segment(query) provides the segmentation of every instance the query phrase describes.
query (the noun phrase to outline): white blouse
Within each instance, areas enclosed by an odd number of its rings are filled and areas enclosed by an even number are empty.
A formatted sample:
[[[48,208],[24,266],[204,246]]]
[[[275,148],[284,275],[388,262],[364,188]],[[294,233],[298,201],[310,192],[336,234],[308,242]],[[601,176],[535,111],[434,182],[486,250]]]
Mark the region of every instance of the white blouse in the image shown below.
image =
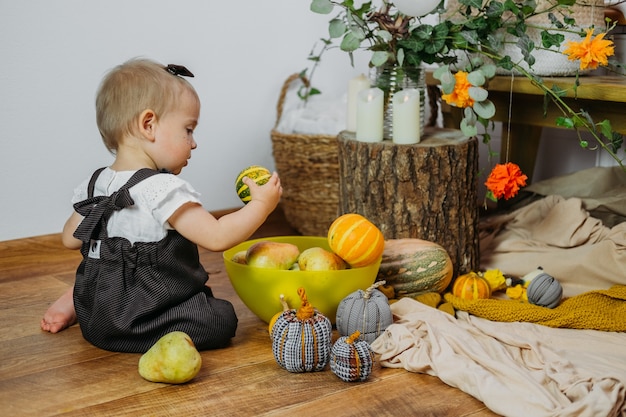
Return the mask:
[[[131,196],[135,203],[134,205],[114,212],[109,219],[107,230],[109,237],[124,237],[132,243],[139,242],[156,242],[164,238],[168,231],[172,229],[168,222],[169,217],[180,207],[189,202],[200,203],[200,195],[189,183],[175,175],[169,174],[156,174],[142,181],[129,190]],[[116,191],[127,182],[136,171],[115,171],[107,167],[101,172],[96,181],[94,192],[94,196],[109,195]],[[88,178],[75,189],[72,204],[87,199]]]

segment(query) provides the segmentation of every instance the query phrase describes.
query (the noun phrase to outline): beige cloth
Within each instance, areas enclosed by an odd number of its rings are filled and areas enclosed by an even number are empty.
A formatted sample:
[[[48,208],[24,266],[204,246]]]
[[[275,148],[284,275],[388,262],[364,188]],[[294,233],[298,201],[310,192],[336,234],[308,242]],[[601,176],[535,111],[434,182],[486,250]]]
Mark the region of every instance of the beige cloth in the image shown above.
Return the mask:
[[[583,208],[588,211],[594,217],[603,220],[604,224],[610,227],[626,220],[626,174],[622,168],[617,167],[596,167],[575,172],[571,174],[551,178],[530,185],[524,188],[521,194],[535,194],[535,199],[540,196],[559,195],[565,199],[575,197],[581,199]]]
[[[459,319],[406,297],[391,305],[395,321],[371,346],[378,355],[381,365],[437,376],[446,384],[456,387],[480,400],[493,412],[506,416],[540,417],[545,416],[626,416],[626,341],[626,334],[606,332],[552,328],[530,323],[498,323],[472,316],[464,312],[456,312]]]
[[[503,273],[520,277],[540,266],[562,284],[566,297],[597,289],[607,289],[616,284],[626,284],[626,222],[619,223],[611,228],[604,226],[601,220],[590,216],[589,212],[583,208],[583,204],[580,198],[566,198],[559,196],[551,195],[531,203],[510,213],[488,217],[479,223],[480,251],[480,269],[500,269]]]

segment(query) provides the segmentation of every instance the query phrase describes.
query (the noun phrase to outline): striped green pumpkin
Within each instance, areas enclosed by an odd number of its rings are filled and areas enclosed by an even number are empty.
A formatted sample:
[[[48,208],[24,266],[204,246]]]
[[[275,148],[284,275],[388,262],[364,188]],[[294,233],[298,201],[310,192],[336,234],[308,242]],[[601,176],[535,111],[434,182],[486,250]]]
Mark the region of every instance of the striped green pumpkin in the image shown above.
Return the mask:
[[[248,186],[243,182],[243,178],[247,176],[248,177],[256,182],[257,184],[262,185],[268,182],[271,176],[271,172],[266,168],[256,165],[248,167],[240,172],[236,180],[235,185],[236,191],[239,197],[243,202],[247,204],[251,199],[250,191]]]
[[[447,251],[441,246],[433,242],[417,239],[406,238],[402,239],[392,239],[386,240],[381,263],[376,281],[385,280],[387,285],[394,287],[395,298],[412,297],[429,292],[443,293],[451,282],[453,271],[453,266]]]

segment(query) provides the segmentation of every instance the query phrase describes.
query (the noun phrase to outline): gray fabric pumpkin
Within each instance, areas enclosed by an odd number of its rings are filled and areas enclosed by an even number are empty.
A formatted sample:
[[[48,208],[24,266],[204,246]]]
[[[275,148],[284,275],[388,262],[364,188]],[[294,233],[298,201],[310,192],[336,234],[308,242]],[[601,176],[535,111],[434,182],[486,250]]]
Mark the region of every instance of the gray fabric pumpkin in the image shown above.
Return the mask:
[[[380,281],[375,283],[365,291],[358,290],[350,294],[343,299],[338,306],[336,318],[336,325],[338,333],[342,336],[351,336],[355,331],[359,331],[362,339],[371,344],[393,321],[393,318],[387,297],[380,291],[375,288],[385,283],[385,281]]]
[[[549,308],[553,308],[559,305],[562,298],[563,290],[561,284],[553,277],[546,273],[540,268],[539,268],[537,273],[530,281],[527,288],[527,293],[528,301],[532,304]]]

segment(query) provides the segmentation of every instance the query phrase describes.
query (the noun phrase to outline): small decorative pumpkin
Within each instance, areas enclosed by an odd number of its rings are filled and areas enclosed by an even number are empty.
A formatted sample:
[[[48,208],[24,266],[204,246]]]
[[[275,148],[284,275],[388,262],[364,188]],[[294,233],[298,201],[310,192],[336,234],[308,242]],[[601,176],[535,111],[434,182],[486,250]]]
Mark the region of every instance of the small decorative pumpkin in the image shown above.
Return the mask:
[[[341,379],[346,382],[363,381],[367,379],[371,372],[373,364],[373,353],[369,344],[365,341],[359,338],[361,332],[357,331],[349,336],[343,336],[338,339],[333,346],[331,351],[330,364],[331,371]]]
[[[383,253],[385,241],[382,232],[372,223],[360,214],[350,213],[341,216],[335,219],[329,228],[328,235],[328,241],[330,249],[348,263],[351,267],[356,268],[369,265],[377,261]]]
[[[524,281],[530,281],[527,288],[527,293],[528,301],[532,304],[549,308],[554,308],[560,303],[563,293],[563,289],[560,283],[555,278],[544,272],[540,266],[537,270],[530,273],[523,277]]]
[[[336,325],[338,333],[342,336],[348,336],[358,330],[365,342],[372,343],[393,321],[393,316],[386,296],[380,291],[376,287],[383,285],[385,281],[375,283],[364,291],[359,289],[345,297],[338,305],[336,319]]]
[[[283,368],[290,372],[299,373],[303,372],[320,371],[324,369],[330,358],[332,327],[330,320],[311,305],[308,301],[304,289],[299,287],[298,292],[302,302],[301,309],[289,309],[283,312],[276,320],[271,330],[272,348],[275,360]]]
[[[268,182],[272,174],[268,169],[258,165],[253,165],[246,168],[240,172],[235,182],[235,189],[240,199],[246,204],[251,201],[251,197],[249,187],[243,182],[243,178],[246,176],[254,181],[259,185],[262,185]]]
[[[395,298],[414,297],[420,294],[431,292],[443,293],[451,282],[453,273],[453,265],[448,253],[443,247],[433,242],[412,238],[390,239],[386,241],[378,274],[376,281],[384,280],[395,289]]]
[[[453,284],[452,294],[460,298],[468,300],[487,299],[491,297],[491,288],[489,283],[485,278],[474,272],[469,272],[469,273],[458,276]]]

